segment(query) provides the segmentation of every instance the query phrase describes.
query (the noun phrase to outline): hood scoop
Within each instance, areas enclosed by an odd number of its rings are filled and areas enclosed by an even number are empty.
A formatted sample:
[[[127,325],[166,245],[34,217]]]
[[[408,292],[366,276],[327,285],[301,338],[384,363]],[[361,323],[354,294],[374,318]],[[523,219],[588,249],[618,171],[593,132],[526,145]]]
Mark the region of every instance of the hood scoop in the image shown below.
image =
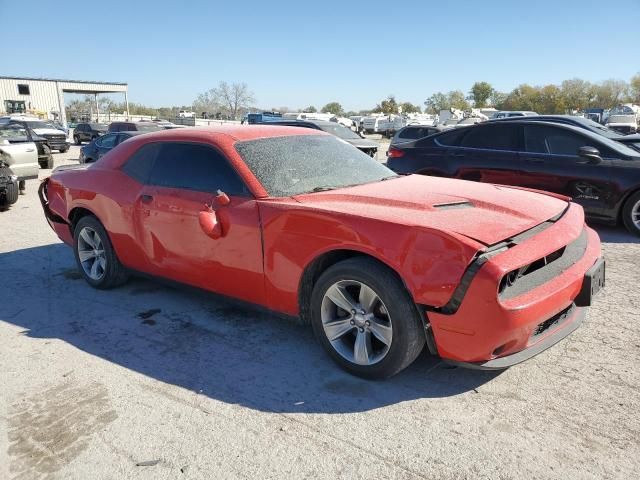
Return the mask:
[[[472,208],[475,206],[470,202],[466,200],[464,201],[460,201],[435,204],[434,203],[433,208],[440,210],[465,209],[463,208]]]

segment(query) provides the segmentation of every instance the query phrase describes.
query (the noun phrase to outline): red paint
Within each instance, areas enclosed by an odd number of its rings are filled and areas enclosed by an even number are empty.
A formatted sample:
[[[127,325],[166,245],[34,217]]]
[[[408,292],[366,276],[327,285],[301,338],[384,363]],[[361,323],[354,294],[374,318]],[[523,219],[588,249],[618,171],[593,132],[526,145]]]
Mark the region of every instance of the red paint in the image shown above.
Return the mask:
[[[108,153],[101,161],[84,169],[55,172],[48,181],[49,210],[66,220],[75,207],[90,209],[106,227],[121,262],[131,269],[168,278],[258,304],[286,314],[299,314],[299,288],[304,269],[322,254],[335,250],[350,250],[370,255],[397,271],[416,303],[439,308],[447,303],[477,252],[537,225],[563,212],[568,207],[565,200],[529,191],[478,183],[415,175],[367,185],[286,198],[271,198],[235,152],[234,142],[268,136],[324,134],[292,127],[241,127],[171,130],[137,136]],[[552,252],[576,239],[585,226],[582,208],[573,204],[558,223],[519,245],[491,258],[475,276],[457,313],[450,315],[429,313],[439,353],[446,358],[467,361],[488,360],[496,347],[506,343],[505,355],[524,348],[534,326],[568,306],[579,291],[585,273],[600,255],[599,237],[590,229],[588,249],[584,257],[567,271],[537,289],[504,303],[498,299],[497,290],[502,275]],[[216,198],[216,194],[141,185],[119,170],[130,154],[146,143],[160,140],[192,141],[210,144],[223,152],[251,190],[251,197]],[[50,223],[63,241],[73,243],[66,224]],[[473,208],[447,208],[459,202],[469,202]]]

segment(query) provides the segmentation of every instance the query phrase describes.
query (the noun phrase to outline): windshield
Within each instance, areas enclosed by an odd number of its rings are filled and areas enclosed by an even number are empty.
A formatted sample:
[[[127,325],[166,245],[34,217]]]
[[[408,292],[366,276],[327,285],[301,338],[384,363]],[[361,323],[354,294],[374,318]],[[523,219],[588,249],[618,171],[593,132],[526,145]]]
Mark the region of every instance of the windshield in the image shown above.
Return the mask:
[[[348,140],[361,139],[361,137],[351,130],[341,125],[336,123],[335,125],[327,125],[325,124],[319,125],[322,130],[343,139]]]
[[[52,128],[52,126],[42,121],[25,121],[26,125],[30,128],[34,129],[47,128]]]
[[[392,171],[346,142],[333,136],[323,135],[297,135],[291,136],[265,138],[235,143],[235,147],[244,161],[266,190],[270,196],[282,197],[374,182],[397,175]]]
[[[153,124],[143,124],[137,123],[139,124],[136,124],[137,131],[149,132],[163,130],[159,125]]]

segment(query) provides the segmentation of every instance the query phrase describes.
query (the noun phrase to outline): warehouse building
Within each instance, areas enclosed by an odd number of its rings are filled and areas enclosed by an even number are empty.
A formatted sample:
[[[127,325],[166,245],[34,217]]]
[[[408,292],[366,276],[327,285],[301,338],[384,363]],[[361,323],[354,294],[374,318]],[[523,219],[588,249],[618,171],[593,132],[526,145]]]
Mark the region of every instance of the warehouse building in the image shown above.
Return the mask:
[[[14,77],[0,76],[0,115],[20,113],[29,113],[43,118],[59,120],[66,125],[66,115],[64,93],[75,93],[89,95],[93,95],[96,103],[96,111],[99,115],[98,94],[111,93],[123,93],[126,106],[127,117],[129,112],[126,83],[103,82],[67,80],[43,78]]]

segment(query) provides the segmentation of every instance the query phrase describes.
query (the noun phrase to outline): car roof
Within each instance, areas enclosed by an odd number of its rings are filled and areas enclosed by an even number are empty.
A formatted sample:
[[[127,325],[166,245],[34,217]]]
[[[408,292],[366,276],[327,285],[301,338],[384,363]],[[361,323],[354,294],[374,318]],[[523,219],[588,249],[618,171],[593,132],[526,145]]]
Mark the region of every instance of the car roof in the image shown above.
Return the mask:
[[[328,135],[327,133],[314,129],[303,130],[298,127],[290,126],[271,125],[268,123],[264,124],[238,125],[226,125],[199,127],[193,127],[182,129],[172,129],[149,132],[137,132],[145,135],[145,138],[157,138],[159,141],[165,138],[173,140],[180,137],[185,140],[201,140],[212,139],[217,136],[222,135],[229,137],[236,141],[244,141],[264,138],[288,136],[311,135]]]

